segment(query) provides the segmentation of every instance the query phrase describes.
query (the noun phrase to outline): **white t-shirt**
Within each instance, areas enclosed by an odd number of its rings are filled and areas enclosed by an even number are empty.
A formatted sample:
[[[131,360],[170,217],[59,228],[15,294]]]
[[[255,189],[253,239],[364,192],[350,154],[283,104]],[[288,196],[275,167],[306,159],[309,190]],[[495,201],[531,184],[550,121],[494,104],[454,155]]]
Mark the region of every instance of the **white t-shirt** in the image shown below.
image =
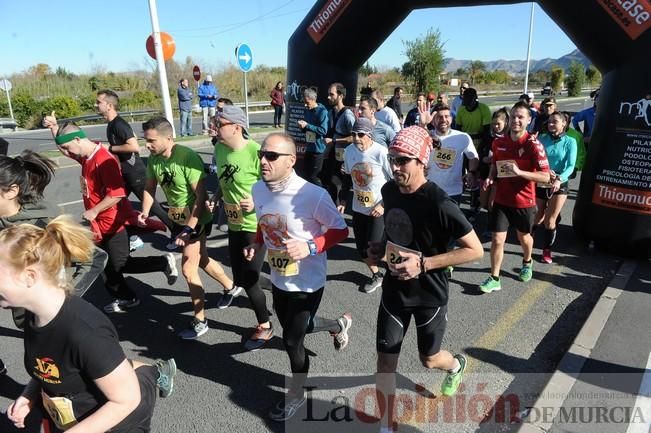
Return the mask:
[[[451,129],[446,136],[437,135],[441,141],[441,149],[433,149],[430,155],[428,179],[436,184],[450,196],[462,194],[463,190],[463,154],[469,159],[478,159],[478,154],[470,136],[463,132]]]
[[[375,116],[377,120],[381,121],[387,124],[397,133],[402,129],[400,122],[397,115],[393,109],[389,107],[385,106],[384,108],[380,110],[375,112]]]
[[[347,225],[327,192],[322,188],[305,181],[294,172],[285,189],[279,192],[271,192],[262,180],[253,185],[252,192],[258,222],[268,251],[267,260],[271,268],[271,283],[283,291],[314,293],[326,285],[327,257],[326,251],[294,262],[285,254],[286,250],[282,241],[291,238],[305,241],[312,240],[329,229],[345,229]]]
[[[382,201],[381,188],[387,181],[392,179],[392,174],[387,157],[388,153],[387,148],[377,142],[373,142],[371,146],[366,150],[362,152],[354,143],[349,145],[345,150],[344,155],[344,172],[351,175],[353,186],[353,211],[366,215],[370,215],[372,208]]]

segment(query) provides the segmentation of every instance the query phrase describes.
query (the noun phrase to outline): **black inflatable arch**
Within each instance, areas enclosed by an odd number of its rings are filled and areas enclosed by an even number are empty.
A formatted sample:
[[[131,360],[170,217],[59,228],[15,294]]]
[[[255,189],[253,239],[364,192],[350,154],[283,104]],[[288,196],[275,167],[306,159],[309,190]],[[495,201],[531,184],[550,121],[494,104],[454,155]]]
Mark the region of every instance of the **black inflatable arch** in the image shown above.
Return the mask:
[[[651,2],[644,0],[537,0],[539,4],[602,73],[603,79],[595,125],[574,211],[573,226],[578,235],[585,240],[593,240],[597,245],[624,254],[636,253],[648,256],[651,249],[651,30]],[[320,100],[325,100],[327,86],[334,81],[342,82],[349,91],[345,103],[352,106],[358,86],[357,70],[407,16],[412,10],[422,8],[521,3],[517,1],[373,0],[318,0],[289,40],[288,53],[287,108],[286,127],[301,149],[305,139],[295,122],[303,116],[302,90],[307,87],[317,87]]]

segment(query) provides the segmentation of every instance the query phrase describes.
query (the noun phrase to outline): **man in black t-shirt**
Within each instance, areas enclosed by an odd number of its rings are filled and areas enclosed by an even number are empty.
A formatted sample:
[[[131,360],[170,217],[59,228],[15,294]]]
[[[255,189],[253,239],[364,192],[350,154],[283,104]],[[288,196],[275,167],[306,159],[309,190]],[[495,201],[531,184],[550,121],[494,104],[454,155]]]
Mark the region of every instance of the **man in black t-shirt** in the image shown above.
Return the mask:
[[[135,133],[127,121],[118,114],[119,106],[119,96],[111,90],[102,90],[97,93],[95,108],[108,122],[107,129],[107,138],[110,145],[108,150],[117,156],[120,162],[122,174],[128,194],[133,192],[142,203],[146,177],[146,168],[139,154],[139,145]],[[154,202],[151,212],[165,224],[171,232],[174,225],[167,213],[158,202]],[[176,245],[172,242],[168,245],[168,249],[175,249]]]
[[[412,126],[399,131],[389,148],[389,162],[394,179],[386,183],[382,189],[384,203],[385,239],[383,243],[371,243],[368,257],[378,262],[385,259],[388,271],[384,279],[382,298],[377,321],[377,388],[386,401],[394,401],[389,397],[395,394],[395,376],[402,342],[412,316],[416,322],[418,349],[423,367],[442,369],[448,372],[440,390],[444,396],[454,395],[461,381],[467,362],[462,354],[454,355],[440,348],[447,320],[448,279],[445,273],[446,267],[480,259],[483,253],[482,246],[470,224],[456,204],[435,184],[427,181],[426,173],[433,141],[427,131],[419,126]],[[393,407],[389,407],[382,417],[383,431],[393,431]],[[447,246],[454,239],[460,247],[449,252]]]

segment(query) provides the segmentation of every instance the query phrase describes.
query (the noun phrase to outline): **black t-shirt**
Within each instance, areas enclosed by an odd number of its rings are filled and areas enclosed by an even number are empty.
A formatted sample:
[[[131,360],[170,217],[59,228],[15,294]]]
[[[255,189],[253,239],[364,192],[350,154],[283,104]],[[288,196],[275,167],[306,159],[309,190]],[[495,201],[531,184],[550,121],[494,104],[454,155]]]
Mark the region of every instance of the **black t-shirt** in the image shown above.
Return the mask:
[[[105,396],[95,385],[94,380],[105,376],[113,371],[126,357],[119,343],[116,330],[108,318],[93,306],[79,297],[67,297],[60,311],[50,323],[43,327],[34,327],[34,315],[28,311],[24,337],[25,356],[24,365],[30,376],[40,383],[42,389],[50,398],[63,397],[71,401],[74,417],[78,422],[90,415],[106,402]]]
[[[126,120],[119,116],[118,116],[108,123],[107,128],[107,138],[110,145],[122,145],[126,143],[128,139],[136,136],[133,130]],[[135,165],[135,160],[140,159],[138,153],[122,153],[124,152],[117,153],[111,152],[117,156],[121,163],[125,162],[129,162],[130,165]],[[124,164],[122,164],[122,165],[124,169]]]
[[[422,252],[424,256],[433,256],[447,252],[449,242],[464,236],[471,231],[472,227],[459,208],[441,188],[429,181],[412,194],[404,194],[400,192],[395,181],[391,180],[382,187],[382,195],[384,202],[385,233],[388,240],[398,245]],[[383,302],[389,307],[436,307],[448,304],[448,281],[443,268],[431,270],[417,278],[404,281],[398,280],[388,272],[383,281]]]

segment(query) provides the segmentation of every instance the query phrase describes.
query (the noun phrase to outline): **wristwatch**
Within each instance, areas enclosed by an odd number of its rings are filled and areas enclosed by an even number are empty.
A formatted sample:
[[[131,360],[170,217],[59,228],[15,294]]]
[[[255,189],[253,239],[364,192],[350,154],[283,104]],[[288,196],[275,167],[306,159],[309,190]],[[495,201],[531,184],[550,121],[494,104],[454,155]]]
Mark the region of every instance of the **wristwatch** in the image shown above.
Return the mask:
[[[310,256],[314,256],[317,255],[318,251],[318,249],[316,245],[313,240],[308,240],[307,243],[309,249],[310,255]]]

